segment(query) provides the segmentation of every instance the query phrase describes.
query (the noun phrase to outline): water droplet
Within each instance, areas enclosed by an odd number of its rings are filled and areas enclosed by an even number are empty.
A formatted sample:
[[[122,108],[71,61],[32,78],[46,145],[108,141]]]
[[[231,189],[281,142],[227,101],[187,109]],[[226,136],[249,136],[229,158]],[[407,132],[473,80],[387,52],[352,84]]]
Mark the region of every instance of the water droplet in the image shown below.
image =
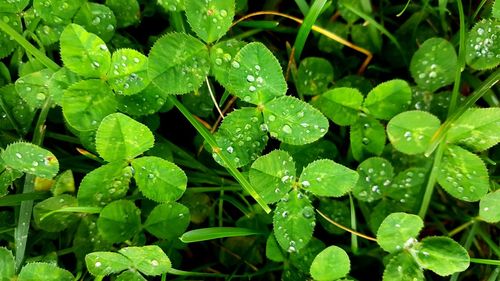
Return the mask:
[[[92,62],[92,67],[95,68],[99,68],[100,66],[100,65],[97,61],[93,61],[95,62]]]
[[[255,65],[255,69],[258,71],[262,70],[260,69],[262,68],[258,65]]]
[[[233,153],[234,150],[232,146],[228,146],[230,147],[226,147],[228,148],[226,149],[228,153]]]
[[[113,31],[114,30],[114,26],[110,24],[106,27],[107,32],[108,31]]]
[[[252,75],[247,75],[247,81],[250,82],[254,82],[255,81],[255,77]]]
[[[362,137],[362,142],[364,145],[368,145],[370,141],[369,140],[368,138],[364,137],[363,139]]]
[[[21,159],[22,157],[23,156],[19,153],[17,153],[15,154],[17,158]]]
[[[152,260],[151,263],[151,265],[155,267],[159,265],[158,261],[156,260]]]
[[[241,66],[240,65],[237,61],[233,61],[231,64],[233,68],[237,69]]]
[[[32,165],[36,167],[37,166],[40,164],[36,161],[34,161],[33,160]]]
[[[284,184],[285,183],[290,179],[290,176],[286,175],[282,177],[281,180]]]
[[[287,134],[291,134],[292,133],[292,129],[289,125],[285,124],[282,128],[282,131]]]
[[[221,10],[220,11],[220,16],[222,17],[226,17],[227,15],[227,11],[223,9]]]
[[[107,46],[104,44],[102,44],[99,46],[101,50],[106,51],[104,50],[108,50]]]
[[[148,178],[151,179],[153,179],[155,177],[154,174],[150,173],[149,175],[148,173]]]
[[[98,25],[101,21],[100,17],[96,17],[92,20],[92,24],[94,25]]]
[[[287,211],[283,211],[282,216],[283,218],[287,218],[288,216],[288,212]]]
[[[256,91],[256,87],[252,85],[252,86],[249,87],[249,91],[252,92]]]
[[[222,59],[218,58],[215,59],[215,64],[218,65],[222,65]]]
[[[301,183],[304,188],[306,188],[310,186],[310,182],[306,180],[303,180],[305,181],[301,181],[303,182]]]
[[[95,267],[100,267],[102,265],[101,262],[97,261],[95,264]]]
[[[310,207],[305,207],[302,211],[302,215],[306,218],[312,218],[314,214],[314,212],[312,208]]]
[[[38,100],[42,100],[41,101],[45,100],[46,97],[45,94],[41,93],[39,93],[36,95],[36,99]]]
[[[275,121],[276,117],[274,115],[270,115],[268,118],[270,122],[271,120],[271,122]]]

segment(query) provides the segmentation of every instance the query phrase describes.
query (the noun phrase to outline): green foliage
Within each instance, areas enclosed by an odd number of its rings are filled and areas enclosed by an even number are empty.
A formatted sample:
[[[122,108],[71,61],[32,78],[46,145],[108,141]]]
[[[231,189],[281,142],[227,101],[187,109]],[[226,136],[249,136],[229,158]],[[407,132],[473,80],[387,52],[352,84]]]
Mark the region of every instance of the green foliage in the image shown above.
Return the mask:
[[[473,28],[468,33],[466,45],[466,61],[472,68],[481,70],[496,67],[500,62],[500,38],[497,36],[500,28],[500,23],[496,20],[488,20],[483,20],[475,24]]]
[[[302,187],[317,196],[322,196],[339,197],[345,195],[351,190],[358,180],[358,173],[331,160],[322,159],[311,163],[303,169],[299,181]]]
[[[310,200],[301,191],[293,190],[291,192],[284,196],[282,200],[277,204],[274,212],[273,221],[274,233],[279,244],[284,250],[290,253],[293,253],[300,250],[305,247],[312,237],[315,224],[315,215]]]
[[[489,193],[483,196],[479,204],[479,214],[482,219],[490,223],[497,223],[500,219],[500,191],[497,191]]]
[[[134,179],[139,189],[144,196],[154,201],[163,203],[174,201],[180,198],[186,189],[187,183],[187,178],[184,172],[176,165],[166,160],[152,156],[145,156],[132,161],[132,166],[135,170]]]
[[[125,200],[118,200],[110,203],[103,208],[97,221],[97,225],[99,232],[103,238],[112,243],[119,243],[131,238],[139,231],[141,226],[140,211],[133,202]]]
[[[437,181],[450,195],[461,200],[471,202],[479,201],[489,190],[489,177],[484,162],[476,155],[458,146],[449,146],[445,152],[444,156],[437,175]]]
[[[450,84],[454,81],[454,77],[457,65],[457,56],[452,44],[446,40],[441,38],[432,38],[427,40],[426,40],[414,54],[411,61],[410,70],[413,78],[420,88],[433,92],[442,87]]]
[[[82,27],[76,24],[69,24],[64,30],[61,35],[60,41],[61,47],[61,56],[65,66],[73,72],[79,75],[90,78],[99,78],[104,76],[110,67],[111,61],[111,55],[104,41],[96,35],[88,32]]]
[[[329,126],[328,121],[319,111],[308,104],[295,98],[288,96],[273,99],[273,100],[265,104],[263,112],[266,127],[272,137],[276,138],[282,142],[294,145],[301,145],[313,142],[325,135]]]
[[[265,104],[274,98],[285,95],[287,88],[282,72],[280,64],[269,50],[261,43],[254,43],[248,44],[241,48],[239,52],[235,55],[231,65],[232,69],[229,73],[230,90],[238,97],[244,101],[250,103],[257,105]]]
[[[96,134],[96,147],[99,154],[103,159],[109,162],[132,159],[154,146],[154,137],[148,127],[121,113],[114,113],[105,117],[100,124]]]
[[[231,25],[235,11],[235,5],[234,1],[226,0],[212,0],[208,1],[184,0],[185,4],[186,16],[189,23],[194,32],[202,39],[206,42],[210,43],[219,39],[225,34]]]
[[[390,140],[395,149],[406,154],[416,154],[425,152],[427,146],[435,132],[437,131],[440,125],[440,120],[433,115],[423,111],[407,111],[397,115],[391,119],[387,126],[387,133]]]
[[[152,82],[154,83],[165,92],[169,94],[184,94],[199,88],[208,74],[210,68],[208,51],[205,45],[197,39],[189,35],[181,33],[169,33],[155,42],[149,54],[148,75]],[[163,85],[170,85],[164,88]]]
[[[297,73],[297,80],[301,82],[297,84],[298,92],[304,95],[319,95],[324,93],[328,88],[330,83],[333,82],[334,75],[333,68],[329,61],[325,59],[317,57],[309,57],[302,60],[300,63]]]
[[[59,172],[59,162],[52,152],[30,143],[18,142],[10,145],[0,154],[2,159],[6,166],[24,173],[35,175],[44,178],[52,178]]]
[[[7,248],[0,248],[0,280],[105,280],[193,279],[332,280],[377,279],[417,281],[455,274],[451,279],[496,279],[498,261],[491,259],[500,216],[497,170],[499,133],[498,86],[499,1],[468,4],[462,1],[413,1],[406,8],[387,1],[293,1],[287,6],[284,1],[210,0],[126,0],[120,1],[0,0],[0,239]],[[306,50],[301,47],[312,29]],[[218,273],[198,272],[208,268]]]
[[[310,272],[312,277],[316,280],[324,281],[331,280],[336,280],[344,277],[349,273],[350,269],[350,262],[349,258],[347,254],[342,248],[335,246],[330,246],[318,254],[314,259],[311,266]]]

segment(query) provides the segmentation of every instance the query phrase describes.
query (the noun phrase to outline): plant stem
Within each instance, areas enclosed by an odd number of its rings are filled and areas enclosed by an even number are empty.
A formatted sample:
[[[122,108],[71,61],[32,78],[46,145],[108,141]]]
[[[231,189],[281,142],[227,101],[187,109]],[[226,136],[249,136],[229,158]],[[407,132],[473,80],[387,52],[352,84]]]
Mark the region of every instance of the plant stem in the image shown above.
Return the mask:
[[[15,230],[14,234],[16,245],[15,244],[16,252],[16,268],[19,270],[24,258],[29,230],[34,200],[26,200],[21,203],[19,214],[18,224]],[[35,125],[32,143],[39,146],[42,144],[45,130],[45,123],[51,104],[51,100],[49,96],[41,109],[36,125]],[[32,193],[34,190],[34,185],[35,175],[27,174],[24,181],[23,193]]]
[[[48,68],[55,72],[61,67],[44,54],[44,53],[40,51],[9,25],[5,21],[0,21],[0,30],[1,30],[11,37],[29,53],[33,55],[37,59],[44,65]]]
[[[339,224],[328,217],[320,211],[318,210],[316,210],[324,219],[336,226],[352,234],[363,238],[372,241],[377,241],[376,238],[371,237],[367,235],[360,233],[351,229],[340,224]]]
[[[355,207],[354,202],[351,194],[349,194],[350,212],[351,222],[351,226],[354,231],[358,230],[357,229],[357,225]],[[357,253],[358,251],[358,243],[357,236],[353,234],[351,234],[351,249],[353,253]]]
[[[294,52],[295,61],[299,61],[306,42],[308,36],[311,31],[311,29],[314,24],[322,11],[327,1],[325,0],[315,0],[312,5],[308,11],[306,16],[297,34],[296,39],[293,46]]]
[[[457,6],[459,14],[459,40],[458,61],[457,66],[455,74],[454,84],[448,110],[448,118],[453,113],[456,107],[457,102],[459,94],[461,77],[461,74],[465,66],[465,22],[464,15],[463,6],[461,1],[457,1]]]
[[[191,193],[198,193],[213,192],[228,191],[239,191],[242,189],[238,186],[228,186],[226,187],[222,186],[220,187],[190,187],[186,189],[186,192]]]
[[[428,209],[432,196],[435,184],[436,184],[438,170],[444,153],[445,144],[441,144],[435,154],[433,164],[426,187],[418,215],[423,219],[424,219]],[[443,142],[444,143],[444,139]]]
[[[471,225],[476,221],[473,219],[457,227],[448,233],[448,236],[451,237],[457,234]]]
[[[467,235],[467,237],[463,247],[467,250],[470,248],[475,237],[477,230],[479,229],[478,224],[479,224],[478,221],[474,221],[472,227]],[[454,273],[450,279],[450,281],[456,281],[458,278],[460,273],[458,272],[456,273]],[[472,263],[472,257],[470,260],[471,260]]]
[[[483,264],[490,265],[495,265],[500,266],[500,260],[482,259],[475,258],[471,258],[470,261],[473,263]]]
[[[250,194],[263,209],[268,214],[271,210],[259,194],[254,190],[252,186],[249,182],[243,175],[224,154],[220,153],[220,149],[215,139],[211,134],[202,124],[198,122],[184,105],[177,100],[177,98],[172,96],[170,100],[198,132],[203,138],[211,147],[214,153],[218,154],[228,171],[240,184],[244,190]]]

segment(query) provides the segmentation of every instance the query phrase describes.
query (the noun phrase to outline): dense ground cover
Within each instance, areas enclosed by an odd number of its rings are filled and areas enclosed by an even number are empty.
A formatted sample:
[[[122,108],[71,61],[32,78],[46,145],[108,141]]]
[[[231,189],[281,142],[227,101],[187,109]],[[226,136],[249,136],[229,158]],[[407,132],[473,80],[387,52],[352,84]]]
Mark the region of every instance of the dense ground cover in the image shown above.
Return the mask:
[[[498,280],[500,273],[500,196],[497,167],[500,120],[497,82],[500,78],[500,3],[496,1],[350,1],[140,0],[74,1],[52,0],[0,0],[0,280],[220,280],[243,279],[268,280]]]

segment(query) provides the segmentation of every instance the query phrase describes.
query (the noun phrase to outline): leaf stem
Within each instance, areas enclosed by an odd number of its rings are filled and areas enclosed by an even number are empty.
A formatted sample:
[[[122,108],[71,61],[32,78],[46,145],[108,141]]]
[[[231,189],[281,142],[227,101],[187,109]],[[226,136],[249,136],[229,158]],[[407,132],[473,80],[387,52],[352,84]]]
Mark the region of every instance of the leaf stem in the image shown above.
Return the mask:
[[[351,222],[351,226],[356,232],[357,228],[357,225],[355,207],[354,202],[351,193],[349,193],[350,212]],[[353,234],[351,234],[351,249],[353,253],[357,253],[358,251],[358,243],[357,236]]]
[[[268,214],[271,210],[262,198],[254,189],[247,179],[243,175],[232,163],[224,154],[220,153],[220,149],[215,139],[212,135],[202,124],[198,122],[185,106],[180,102],[178,101],[176,97],[172,96],[171,95],[170,100],[198,132],[203,138],[211,147],[214,153],[217,153],[220,158],[224,164],[230,174],[238,181],[244,190],[250,194],[263,209]]]
[[[472,258],[469,260],[473,263],[483,264],[490,265],[495,265],[500,266],[500,260],[482,259],[476,258]]]
[[[353,230],[340,224],[339,224],[328,217],[320,211],[318,210],[316,210],[324,219],[336,226],[350,233],[368,240],[377,242],[376,238],[371,237]]]
[[[475,219],[473,219],[459,226],[452,230],[448,233],[448,236],[451,237],[459,233],[470,226],[471,225],[475,222]]]

